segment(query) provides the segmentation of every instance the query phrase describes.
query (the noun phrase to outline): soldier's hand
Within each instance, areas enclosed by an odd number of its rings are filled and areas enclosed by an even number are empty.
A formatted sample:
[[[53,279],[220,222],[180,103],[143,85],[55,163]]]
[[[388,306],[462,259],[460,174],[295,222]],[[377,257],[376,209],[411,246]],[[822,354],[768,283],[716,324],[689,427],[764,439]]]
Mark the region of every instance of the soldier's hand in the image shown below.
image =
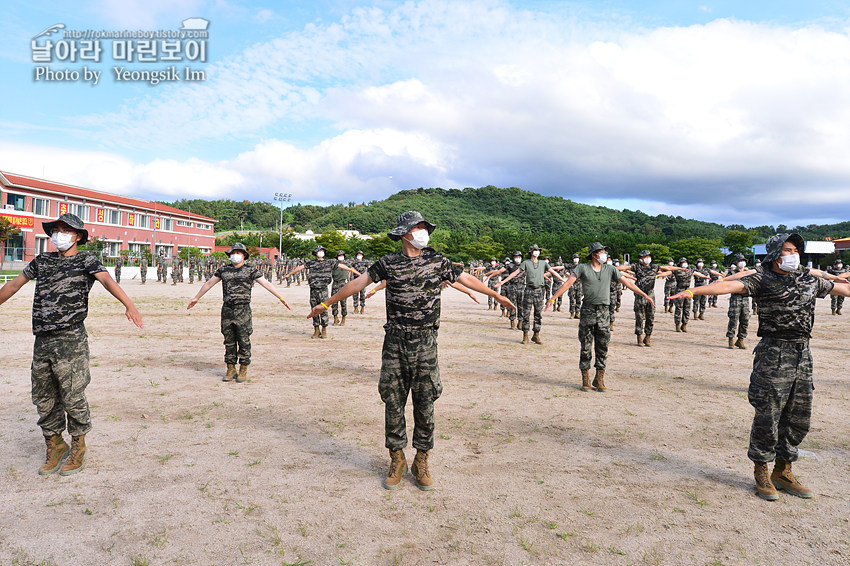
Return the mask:
[[[326,310],[321,304],[314,306],[313,308],[307,316],[306,318],[312,318],[320,315],[320,314]]]
[[[550,306],[554,304],[554,300],[551,300],[551,299],[547,301],[546,304],[544,308],[544,312],[546,312],[548,311]]]
[[[137,309],[133,308],[127,308],[125,312],[128,319],[132,322],[139,328],[143,328],[143,323],[142,318],[140,314]]]
[[[280,301],[287,309],[291,311],[292,310],[288,304],[282,296],[280,299]]]
[[[191,309],[193,307],[197,304],[198,300],[197,298],[193,298],[189,303],[187,307],[187,310]]]

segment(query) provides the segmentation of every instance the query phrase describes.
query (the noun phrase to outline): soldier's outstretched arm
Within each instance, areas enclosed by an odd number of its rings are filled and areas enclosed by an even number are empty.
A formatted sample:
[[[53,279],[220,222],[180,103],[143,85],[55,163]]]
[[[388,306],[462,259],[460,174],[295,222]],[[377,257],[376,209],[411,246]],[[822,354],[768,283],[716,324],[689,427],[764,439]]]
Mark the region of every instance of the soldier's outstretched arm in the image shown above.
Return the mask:
[[[655,304],[653,300],[633,282],[633,280],[629,278],[624,275],[620,280],[624,286],[631,290],[635,293],[647,299],[650,304],[655,308]]]
[[[367,299],[371,298],[373,296],[378,292],[382,290],[386,287],[386,281],[382,281],[382,282],[373,288],[367,293],[365,294],[364,298]]]
[[[566,279],[565,279],[552,268],[550,266],[549,271],[553,276],[558,278],[562,283],[566,282]],[[563,266],[559,266],[557,267],[561,267]]]
[[[836,284],[830,292],[829,295],[834,295],[846,297],[850,297],[850,285],[846,284]]]
[[[364,289],[373,282],[367,271],[354,280],[350,281],[335,294],[328,299],[324,304],[320,303],[312,309],[306,318],[311,318],[319,315],[329,307],[336,302],[341,301]]]
[[[463,285],[456,282],[452,282],[447,285],[469,296],[472,300],[478,304],[480,304],[480,302],[474,294],[467,288]]]
[[[476,278],[466,273],[462,273],[458,278],[457,282],[470,289],[489,296],[493,297],[499,304],[511,309],[516,310],[516,306],[508,299],[483,283]]]
[[[93,275],[104,287],[111,294],[125,306],[125,314],[129,320],[135,324],[138,328],[143,328],[142,318],[140,314],[133,303],[118,283],[105,271],[101,271]]]
[[[214,275],[210,280],[205,283],[199,290],[195,297],[191,300],[187,307],[187,310],[192,308],[206,292],[219,282],[222,279]]]
[[[0,305],[10,298],[26,284],[30,279],[22,273],[13,279],[5,284],[0,289]]]
[[[685,298],[691,298],[695,295],[712,295],[735,294],[743,294],[747,291],[740,281],[727,279],[723,281],[720,281],[699,287],[695,287],[681,292],[668,298],[668,300],[673,300]]]
[[[288,304],[283,297],[277,290],[271,282],[261,276],[255,281],[258,283],[272,294],[289,310],[292,310]]]
[[[571,275],[561,287],[552,296],[548,301],[544,309],[544,312],[548,310],[550,305],[552,304],[560,297],[574,284],[577,279],[575,275]]]
[[[747,269],[747,270],[734,273],[724,277],[724,281],[735,281],[743,277],[757,272],[755,269]]]
[[[524,273],[524,270],[520,269],[515,270],[515,271],[505,278],[501,280],[501,282],[496,283],[495,286],[498,287],[505,285],[507,283],[515,277],[519,275],[520,271]]]

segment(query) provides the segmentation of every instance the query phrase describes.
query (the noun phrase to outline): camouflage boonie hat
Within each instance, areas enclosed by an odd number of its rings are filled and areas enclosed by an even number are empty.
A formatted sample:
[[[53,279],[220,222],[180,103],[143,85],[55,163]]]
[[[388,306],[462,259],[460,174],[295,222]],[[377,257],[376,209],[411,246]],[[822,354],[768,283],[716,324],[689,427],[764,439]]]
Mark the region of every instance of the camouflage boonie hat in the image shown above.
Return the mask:
[[[650,256],[653,254],[648,250],[643,250],[639,253],[639,257],[645,257]]]
[[[342,250],[338,250],[336,254],[337,257],[341,256],[345,256],[345,252]]]
[[[518,250],[514,252],[512,257],[521,256],[523,255],[521,251]]]
[[[680,257],[677,263],[677,265],[681,265],[681,264],[686,262],[688,261],[687,258],[683,257]]]
[[[572,257],[573,259],[578,258],[580,259],[580,254],[578,253],[574,253]]]
[[[400,215],[397,219],[397,227],[388,233],[388,237],[393,240],[400,240],[402,236],[408,233],[415,226],[421,222],[425,222],[429,235],[433,232],[436,226],[426,221],[425,221],[422,215],[419,211],[409,211]]]
[[[733,258],[733,262],[746,261],[746,259],[744,255],[740,253],[737,253]]]
[[[595,242],[590,245],[586,258],[590,258],[594,253],[600,250],[608,250],[608,247],[603,245],[599,242]]]
[[[237,242],[232,245],[230,249],[226,252],[229,257],[234,251],[242,252],[247,259],[250,255],[246,247],[241,242]]]
[[[357,251],[355,255],[365,255],[363,251],[361,250],[357,250]]]
[[[529,249],[529,253],[530,253],[534,251],[539,251],[542,249],[536,244],[532,244]]]
[[[45,232],[50,237],[56,228],[57,223],[62,222],[64,223],[81,234],[81,236],[77,244],[80,245],[84,245],[88,239],[88,231],[85,229],[83,221],[77,216],[71,213],[64,213],[55,221],[47,222],[43,222],[42,226]]]
[[[666,263],[670,263],[674,261],[672,257],[668,257],[666,261],[668,262]]]
[[[805,250],[805,243],[803,239],[799,234],[793,233],[783,233],[772,236],[766,244],[766,250],[767,254],[763,261],[766,262],[770,262],[779,258],[783,246],[788,240],[797,247],[798,254],[802,255]]]
[[[492,257],[491,256],[490,261],[498,261],[496,257]]]
[[[326,248],[325,248],[321,245],[317,245],[313,251],[313,255],[316,255],[320,250],[323,251],[327,252]]]

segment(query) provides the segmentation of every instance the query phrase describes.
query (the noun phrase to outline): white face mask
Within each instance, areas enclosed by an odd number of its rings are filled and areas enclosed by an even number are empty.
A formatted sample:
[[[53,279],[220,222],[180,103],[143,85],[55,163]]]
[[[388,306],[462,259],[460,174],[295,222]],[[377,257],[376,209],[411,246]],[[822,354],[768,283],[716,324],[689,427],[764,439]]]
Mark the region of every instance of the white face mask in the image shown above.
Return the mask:
[[[237,252],[229,255],[230,259],[233,264],[237,264],[243,261],[244,257],[242,253]]]
[[[841,263],[837,263],[836,266],[836,268],[841,269],[843,266],[843,264]]]
[[[535,251],[532,252],[532,257],[536,258],[539,257],[540,253],[540,252],[535,250]]]
[[[601,263],[606,263],[608,258],[608,254],[606,253],[600,253],[598,257],[598,261]]]
[[[522,258],[520,257],[516,257],[515,256],[514,261],[516,264],[520,264],[522,260]]]
[[[60,252],[64,252],[74,245],[74,236],[71,234],[54,231],[51,236],[51,240],[53,244]]]
[[[363,256],[361,255],[357,255],[356,257],[357,261],[361,261],[363,258]]]
[[[651,262],[652,258],[650,257],[646,257],[642,259],[642,260],[644,264],[649,265]]]
[[[674,266],[674,262],[668,262],[669,267],[670,266]]]
[[[424,248],[428,245],[429,239],[429,235],[428,231],[424,229],[420,229],[412,232],[412,240],[409,241],[416,249],[420,250]]]
[[[325,254],[323,250],[322,252],[321,250],[317,252],[316,255],[317,258],[323,258]]]
[[[337,261],[341,262],[345,260],[345,257],[343,256],[337,256]]]
[[[681,267],[687,269],[688,267],[688,263],[686,262],[681,264]]]
[[[742,261],[739,261],[737,264],[738,268],[742,269],[746,266],[746,262]]]
[[[495,261],[491,261],[490,264],[491,266],[495,267],[497,264],[497,262]]]
[[[573,262],[574,264],[578,264],[580,260],[579,258],[573,258]]]
[[[780,259],[781,262],[779,266],[780,269],[787,272],[791,272],[797,270],[800,264],[800,258],[799,254],[790,254],[792,255],[781,256]]]
[[[698,262],[697,265],[698,268],[702,268],[704,265],[704,263],[700,262]]]

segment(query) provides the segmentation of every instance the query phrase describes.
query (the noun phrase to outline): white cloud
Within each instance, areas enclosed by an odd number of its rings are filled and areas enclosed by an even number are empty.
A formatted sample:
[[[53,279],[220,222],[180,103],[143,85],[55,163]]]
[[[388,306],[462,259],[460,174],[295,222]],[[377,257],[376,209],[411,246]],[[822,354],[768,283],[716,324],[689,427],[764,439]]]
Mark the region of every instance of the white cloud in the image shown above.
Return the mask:
[[[781,220],[802,196],[817,195],[827,206],[807,208],[807,217],[836,217],[835,203],[845,203],[850,167],[846,155],[850,142],[850,37],[846,31],[717,20],[704,25],[643,30],[617,28],[613,23],[579,21],[568,12],[537,13],[498,3],[424,1],[387,8],[356,8],[338,22],[312,25],[269,42],[251,46],[238,57],[210,64],[207,84],[152,89],[147,97],[128,101],[119,112],[68,119],[109,147],[160,147],[163,152],[201,142],[239,145],[241,154],[220,162],[157,160],[132,171],[169,172],[168,179],[186,177],[188,194],[243,189],[262,199],[269,182],[286,184],[322,200],[358,200],[413,186],[513,185],[574,198],[630,198],[688,208],[705,204],[717,220],[726,212],[711,202],[731,203],[733,211],[754,207]],[[309,143],[280,134],[315,127],[326,139]],[[159,190],[179,191],[178,185],[165,183]]]
[[[175,29],[184,18],[200,15],[200,11],[205,2],[201,0],[96,0],[93,4],[91,11],[103,18],[106,22],[119,28],[148,30],[157,29],[161,26],[166,26],[166,29]]]

